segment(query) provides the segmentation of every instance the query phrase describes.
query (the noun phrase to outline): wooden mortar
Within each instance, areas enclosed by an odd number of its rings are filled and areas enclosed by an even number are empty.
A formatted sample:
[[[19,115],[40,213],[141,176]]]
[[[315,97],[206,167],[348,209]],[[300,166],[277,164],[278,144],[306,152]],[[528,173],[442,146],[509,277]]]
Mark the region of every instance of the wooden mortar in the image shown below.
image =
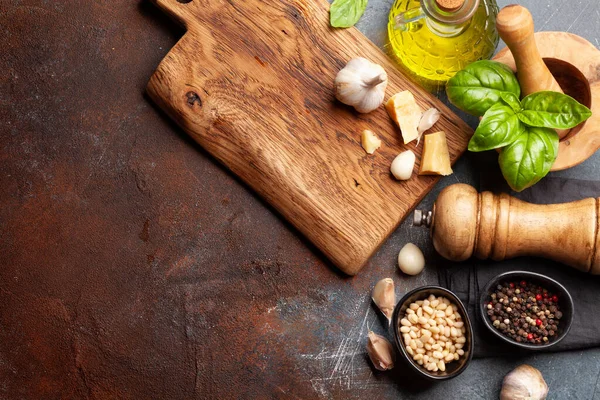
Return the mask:
[[[561,138],[558,157],[551,170],[555,171],[570,168],[586,160],[600,148],[600,51],[588,41],[576,35],[564,32],[547,32],[533,33],[533,21],[530,14],[524,7],[513,5],[504,8],[499,14],[497,20],[498,32],[508,47],[502,50],[493,59],[505,64],[517,72],[523,95],[542,90],[562,91],[590,108],[593,114],[587,121],[570,130],[557,131]]]
[[[525,202],[505,194],[496,195],[490,192],[479,193],[471,186],[464,184],[454,184],[444,189],[437,198],[432,211],[427,213],[417,210],[414,215],[414,226],[429,225],[434,246],[438,253],[445,258],[454,261],[463,261],[473,256],[482,259],[490,258],[497,261],[520,256],[537,256],[555,260],[585,272],[600,275],[600,254],[596,251],[600,246],[600,199],[591,198],[563,204],[538,205]]]

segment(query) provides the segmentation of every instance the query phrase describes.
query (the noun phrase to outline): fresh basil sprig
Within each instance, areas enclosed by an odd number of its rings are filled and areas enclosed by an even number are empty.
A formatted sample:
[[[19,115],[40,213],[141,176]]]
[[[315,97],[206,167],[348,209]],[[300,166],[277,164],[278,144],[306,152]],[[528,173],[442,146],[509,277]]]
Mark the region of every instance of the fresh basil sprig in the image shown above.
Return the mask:
[[[469,150],[476,152],[502,148],[499,158],[500,167],[506,180],[514,190],[520,191],[536,183],[549,172],[558,154],[559,139],[555,129],[569,129],[578,125],[593,115],[589,109],[572,98],[561,93],[544,91],[531,94],[520,101],[519,96],[521,91],[516,76],[508,67],[496,62],[485,60],[473,63],[450,79],[446,87],[448,98],[455,106],[469,113],[483,117],[479,125],[469,143]]]
[[[475,152],[479,152],[498,148],[506,146],[512,143],[525,129],[525,125],[521,122],[513,109],[509,106],[501,103],[497,103],[486,112],[469,143],[468,150]]]
[[[503,102],[511,107],[516,114],[522,110],[522,106],[520,101],[519,100],[518,96],[514,95],[516,94],[511,93],[503,92],[505,93],[501,93],[501,98]]]
[[[569,129],[574,127],[589,118],[592,114],[591,110],[574,99],[567,95],[556,92],[546,91],[534,93],[524,98],[521,102],[522,110],[519,114],[519,119],[530,126],[554,128],[557,129]]]
[[[368,0],[334,0],[330,7],[330,24],[332,27],[343,28],[347,28],[355,25],[363,14],[367,6]]]
[[[524,131],[509,145],[502,150],[499,157],[499,162],[500,168],[504,177],[512,189],[519,192],[533,185],[543,178],[550,170],[558,154],[559,139],[555,130],[549,128],[529,127],[525,127]]]
[[[496,62],[484,60],[472,63],[449,80],[446,87],[447,94],[450,101],[456,106],[464,111],[477,116],[483,116],[488,109],[495,104],[501,101],[503,93],[513,94],[518,101],[521,90],[517,79],[513,72],[506,65]]]

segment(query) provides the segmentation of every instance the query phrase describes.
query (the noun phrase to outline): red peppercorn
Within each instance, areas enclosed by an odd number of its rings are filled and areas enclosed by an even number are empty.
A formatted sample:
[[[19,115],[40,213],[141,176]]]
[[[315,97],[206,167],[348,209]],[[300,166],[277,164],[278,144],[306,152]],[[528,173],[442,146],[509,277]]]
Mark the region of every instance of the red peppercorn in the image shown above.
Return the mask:
[[[558,298],[555,294],[553,297],[552,295],[552,301],[554,302],[558,302]]]
[[[512,282],[510,283],[509,284],[510,288],[514,288],[515,286],[516,285]]]
[[[530,332],[527,336],[528,341],[529,340],[532,340],[533,338],[533,334],[531,333]]]
[[[548,293],[544,292],[543,294],[543,298],[548,298]]]
[[[542,300],[542,295],[538,294],[535,296],[536,301],[537,300],[538,301]]]
[[[523,288],[524,287],[527,285],[526,281],[521,281],[520,284]]]
[[[537,319],[536,321],[536,325],[539,326],[543,325],[542,324],[542,323],[541,319]]]

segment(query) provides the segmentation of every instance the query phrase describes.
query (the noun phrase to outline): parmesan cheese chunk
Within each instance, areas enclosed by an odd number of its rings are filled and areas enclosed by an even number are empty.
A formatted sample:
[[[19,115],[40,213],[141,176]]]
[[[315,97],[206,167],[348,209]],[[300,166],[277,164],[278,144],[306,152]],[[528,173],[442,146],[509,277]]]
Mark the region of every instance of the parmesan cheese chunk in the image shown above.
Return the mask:
[[[361,139],[363,149],[369,154],[373,154],[381,145],[381,140],[377,138],[373,132],[369,130],[364,130],[362,133],[362,141]]]
[[[446,176],[452,174],[453,172],[451,167],[449,153],[445,133],[441,131],[430,134],[424,136],[424,148],[420,168],[419,175],[441,175]]]
[[[409,91],[403,91],[392,96],[387,102],[385,106],[387,111],[390,116],[398,125],[402,133],[403,141],[406,144],[418,138],[419,134],[417,129],[419,125],[422,115],[422,110],[415,101],[413,94]]]

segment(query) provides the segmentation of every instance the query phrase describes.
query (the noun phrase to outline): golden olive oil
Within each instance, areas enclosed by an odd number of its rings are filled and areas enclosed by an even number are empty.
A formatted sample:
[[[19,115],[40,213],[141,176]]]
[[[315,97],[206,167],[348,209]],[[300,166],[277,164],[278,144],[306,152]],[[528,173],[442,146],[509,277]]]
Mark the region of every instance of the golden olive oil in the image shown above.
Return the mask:
[[[390,12],[388,27],[388,33],[392,53],[410,74],[420,83],[427,87],[442,85],[467,65],[478,60],[489,59],[493,54],[499,41],[495,25],[495,21],[498,10],[495,0],[465,0],[460,10],[448,11],[440,8],[436,0],[396,0]]]

